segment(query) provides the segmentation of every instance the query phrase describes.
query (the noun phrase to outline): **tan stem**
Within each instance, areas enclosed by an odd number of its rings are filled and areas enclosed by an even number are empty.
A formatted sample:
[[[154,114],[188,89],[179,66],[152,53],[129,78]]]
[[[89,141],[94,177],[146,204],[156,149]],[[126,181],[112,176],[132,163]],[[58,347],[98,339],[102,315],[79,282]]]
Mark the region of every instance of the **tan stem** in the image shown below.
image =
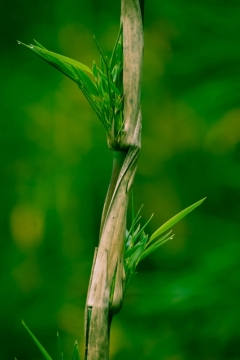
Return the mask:
[[[124,263],[124,243],[126,231],[126,221],[129,196],[137,166],[141,141],[141,123],[140,94],[143,45],[143,32],[141,12],[138,0],[122,0],[121,13],[121,20],[123,28],[123,59],[124,117],[124,133],[120,147],[121,151],[114,153],[113,171],[104,206],[101,224],[99,247],[95,254],[86,305],[85,320],[85,339],[86,345],[85,360],[109,360],[109,334],[111,317],[120,310],[122,305],[125,282]]]
[[[101,235],[103,226],[106,218],[106,214],[108,210],[110,202],[111,202],[112,196],[115,189],[116,185],[119,175],[121,169],[125,158],[127,154],[126,152],[120,151],[114,151],[113,154],[113,164],[111,178],[109,186],[104,205],[101,222],[100,233],[100,237]]]

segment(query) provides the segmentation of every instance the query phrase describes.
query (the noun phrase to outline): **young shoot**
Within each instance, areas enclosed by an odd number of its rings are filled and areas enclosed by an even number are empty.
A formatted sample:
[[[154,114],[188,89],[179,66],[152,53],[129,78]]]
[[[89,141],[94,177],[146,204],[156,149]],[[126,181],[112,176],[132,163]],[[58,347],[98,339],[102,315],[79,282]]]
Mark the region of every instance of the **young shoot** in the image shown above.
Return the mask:
[[[17,43],[23,45],[68,77],[76,83],[90,104],[104,126],[107,134],[109,147],[118,150],[119,145],[124,128],[123,109],[123,43],[122,28],[121,26],[111,55],[110,62],[104,55],[99,45],[95,39],[100,55],[100,67],[93,61],[92,69],[85,65],[77,61],[48,50],[35,40],[33,44],[27,45],[19,41]]]
[[[153,214],[149,219],[141,228],[140,222],[139,222],[141,218],[140,214],[143,204],[140,208],[137,214],[132,219],[132,224],[129,231],[126,231],[124,261],[126,277],[126,288],[131,278],[135,273],[138,263],[168,241],[173,239],[174,235],[171,230],[164,235],[159,237],[164,233],[197,207],[205,200],[205,198],[197,202],[180,212],[162,225],[149,237],[144,231],[146,227],[151,220],[153,216]],[[134,213],[133,208],[133,203],[132,206],[132,213]]]

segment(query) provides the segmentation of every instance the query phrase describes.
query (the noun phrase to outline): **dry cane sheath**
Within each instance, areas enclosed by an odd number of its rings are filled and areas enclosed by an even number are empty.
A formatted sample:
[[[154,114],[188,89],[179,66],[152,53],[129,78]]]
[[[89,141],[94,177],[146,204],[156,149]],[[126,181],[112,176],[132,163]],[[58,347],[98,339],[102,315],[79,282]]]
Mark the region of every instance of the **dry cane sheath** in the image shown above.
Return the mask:
[[[141,77],[143,50],[143,30],[141,13],[139,0],[122,0],[121,5],[121,21],[123,29],[123,78],[124,100],[124,130],[123,135],[116,149],[122,152],[124,157],[118,176],[110,185],[106,199],[102,219],[99,246],[95,254],[87,298],[85,316],[85,360],[108,360],[109,356],[109,329],[111,317],[120,310],[123,298],[125,274],[124,273],[124,242],[126,230],[126,220],[129,196],[130,191],[136,170],[141,144],[141,121],[140,98]],[[114,138],[112,142],[114,145]]]

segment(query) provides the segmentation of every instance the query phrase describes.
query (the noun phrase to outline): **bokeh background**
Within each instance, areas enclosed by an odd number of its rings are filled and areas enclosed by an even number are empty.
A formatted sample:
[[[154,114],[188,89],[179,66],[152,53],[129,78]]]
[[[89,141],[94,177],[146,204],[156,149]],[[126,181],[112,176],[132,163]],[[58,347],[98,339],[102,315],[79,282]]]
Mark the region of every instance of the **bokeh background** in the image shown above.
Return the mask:
[[[206,196],[207,200],[196,210],[174,228],[175,238],[145,260],[129,287],[121,313],[114,319],[111,338],[111,359],[184,360],[235,360],[240,358],[240,221],[240,2],[235,0],[221,1],[209,0],[145,0],[145,52],[142,94],[143,128],[142,151],[135,186],[136,208],[144,204],[142,215],[144,222],[154,212],[154,217],[148,228],[150,234],[166,220],[184,208]],[[71,359],[74,342],[77,338],[83,352],[83,316],[86,293],[94,248],[97,244],[101,212],[111,170],[111,152],[107,149],[103,127],[75,84],[16,42],[20,40],[28,44],[35,38],[50,50],[76,59],[90,66],[99,56],[92,37],[94,33],[107,55],[111,51],[118,31],[120,2],[107,0],[12,1],[2,0],[1,5],[1,31],[0,164],[0,245],[0,335],[1,359],[22,359],[41,360],[42,356],[20,323],[22,318],[47,349],[54,359],[58,359],[56,332],[59,331],[65,359]]]

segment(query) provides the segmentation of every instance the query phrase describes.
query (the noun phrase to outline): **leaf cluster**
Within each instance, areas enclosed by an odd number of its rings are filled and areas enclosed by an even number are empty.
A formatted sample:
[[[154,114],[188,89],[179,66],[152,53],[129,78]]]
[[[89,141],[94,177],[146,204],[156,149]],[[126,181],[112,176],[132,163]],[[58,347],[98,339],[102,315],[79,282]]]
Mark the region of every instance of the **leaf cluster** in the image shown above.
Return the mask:
[[[92,107],[104,126],[107,133],[109,146],[117,150],[124,128],[123,117],[123,47],[122,26],[118,34],[110,60],[105,56],[95,38],[94,38],[100,54],[100,67],[93,61],[92,69],[85,65],[73,59],[60,55],[48,50],[35,40],[35,44],[26,45],[18,40],[18,44],[22,44],[51,65],[64,74],[76,83]]]
[[[162,236],[160,236],[178,222],[202,203],[206,199],[204,198],[193,204],[180,212],[174,216],[162,225],[149,237],[144,231],[146,227],[151,220],[153,216],[153,214],[149,219],[142,227],[140,221],[141,217],[140,214],[142,207],[141,207],[136,215],[132,217],[132,224],[129,231],[126,231],[124,261],[126,277],[126,286],[127,286],[133,274],[135,274],[138,263],[169,240],[173,239],[174,235],[171,230]]]

